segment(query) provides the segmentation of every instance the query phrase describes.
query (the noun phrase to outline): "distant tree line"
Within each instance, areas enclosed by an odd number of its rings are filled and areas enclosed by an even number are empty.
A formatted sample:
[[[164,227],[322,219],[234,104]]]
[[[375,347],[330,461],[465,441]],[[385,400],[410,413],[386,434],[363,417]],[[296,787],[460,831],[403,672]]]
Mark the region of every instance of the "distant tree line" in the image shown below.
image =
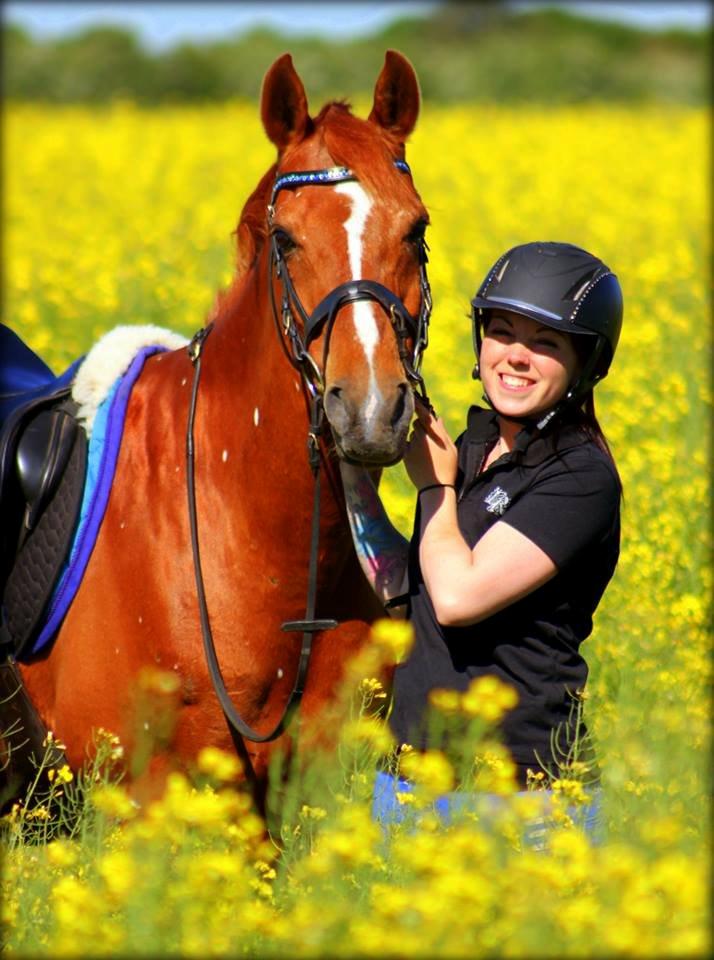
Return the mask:
[[[606,100],[706,103],[710,100],[711,30],[650,32],[614,23],[595,21],[554,9],[533,9],[516,13],[498,2],[465,4],[453,1],[443,3],[430,18],[401,18],[376,35],[338,42],[315,37],[288,38],[274,31],[261,29],[213,43],[182,43],[160,54],[147,51],[130,29],[99,26],[56,40],[39,42],[17,25],[2,25],[3,92],[6,99],[98,103],[121,97],[145,103],[222,100],[233,97],[256,98],[264,72],[277,56],[289,49],[313,99],[369,93],[387,48],[396,48],[408,56],[417,67],[424,97],[436,102],[467,100],[510,102],[580,103],[595,99]]]

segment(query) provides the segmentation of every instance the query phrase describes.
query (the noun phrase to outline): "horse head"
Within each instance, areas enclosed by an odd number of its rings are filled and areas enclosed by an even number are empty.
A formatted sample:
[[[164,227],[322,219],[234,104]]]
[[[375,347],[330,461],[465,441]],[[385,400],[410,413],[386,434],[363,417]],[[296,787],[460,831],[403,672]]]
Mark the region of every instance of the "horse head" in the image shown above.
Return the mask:
[[[315,118],[309,115],[305,90],[288,53],[277,60],[264,77],[260,115],[268,137],[277,148],[278,158],[246,205],[238,229],[239,255],[244,267],[256,262],[262,247],[268,259],[273,312],[294,364],[299,367],[311,392],[323,405],[339,457],[367,465],[388,465],[401,457],[414,407],[412,387],[421,382],[417,367],[425,343],[430,305],[424,234],[429,219],[404,158],[404,142],[415,126],[419,108],[419,89],[414,69],[402,55],[389,50],[375,87],[373,106],[366,121],[354,116],[345,102],[329,102]]]

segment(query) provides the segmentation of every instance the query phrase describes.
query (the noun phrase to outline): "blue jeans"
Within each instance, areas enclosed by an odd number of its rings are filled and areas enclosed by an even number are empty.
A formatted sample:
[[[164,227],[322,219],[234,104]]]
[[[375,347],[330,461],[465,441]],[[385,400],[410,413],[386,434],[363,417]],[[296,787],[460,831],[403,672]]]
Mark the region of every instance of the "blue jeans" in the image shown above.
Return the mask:
[[[506,811],[511,797],[537,797],[543,804],[542,815],[523,822],[523,845],[533,849],[545,849],[547,834],[555,825],[548,812],[553,796],[553,791],[522,791],[504,796],[486,793],[471,793],[456,791],[440,796],[434,801],[432,808],[446,826],[453,822],[454,818],[466,812],[476,813],[481,823],[486,825]],[[410,804],[401,803],[396,793],[415,793],[415,784],[383,772],[377,772],[373,793],[372,817],[386,829],[389,825],[417,819]],[[590,791],[590,803],[580,807],[568,807],[566,812],[576,825],[585,831],[593,844],[601,841],[600,791],[596,788]]]

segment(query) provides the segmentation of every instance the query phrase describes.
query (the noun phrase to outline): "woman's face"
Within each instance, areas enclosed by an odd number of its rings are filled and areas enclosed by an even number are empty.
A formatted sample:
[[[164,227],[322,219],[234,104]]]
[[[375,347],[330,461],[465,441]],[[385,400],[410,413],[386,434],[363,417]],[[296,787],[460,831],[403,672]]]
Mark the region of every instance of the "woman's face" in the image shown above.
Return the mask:
[[[578,361],[571,337],[524,316],[506,310],[492,313],[486,323],[480,355],[480,376],[486,392],[497,411],[515,418],[528,417],[547,412],[562,398],[575,376],[578,366]]]

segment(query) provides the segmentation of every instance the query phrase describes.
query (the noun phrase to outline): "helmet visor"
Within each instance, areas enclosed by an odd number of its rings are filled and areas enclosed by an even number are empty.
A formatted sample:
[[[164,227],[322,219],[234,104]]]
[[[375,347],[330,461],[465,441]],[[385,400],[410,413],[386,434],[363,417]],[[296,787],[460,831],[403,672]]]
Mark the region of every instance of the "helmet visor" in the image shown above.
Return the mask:
[[[477,321],[476,311],[483,310],[494,312],[500,309],[510,311],[526,317],[559,331],[571,334],[588,334],[592,336],[597,336],[596,331],[589,329],[544,308],[519,300],[491,295],[487,298],[476,296],[471,302],[475,312],[475,317]]]

